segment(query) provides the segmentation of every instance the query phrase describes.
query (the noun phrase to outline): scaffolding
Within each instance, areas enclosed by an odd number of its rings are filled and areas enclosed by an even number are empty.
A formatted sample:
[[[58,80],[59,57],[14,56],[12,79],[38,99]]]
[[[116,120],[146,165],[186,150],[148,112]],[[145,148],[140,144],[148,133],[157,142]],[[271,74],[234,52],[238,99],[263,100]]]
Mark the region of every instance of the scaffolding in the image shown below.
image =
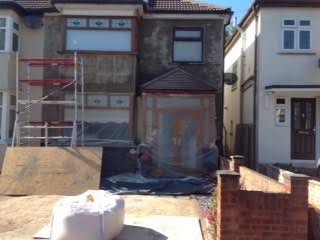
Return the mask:
[[[19,55],[16,56],[16,116],[12,141],[12,146],[21,146],[30,145],[33,140],[44,141],[44,146],[48,146],[61,141],[70,141],[70,147],[76,147],[80,139],[82,146],[84,143],[84,69],[83,61],[78,59],[77,53],[75,51],[73,58],[19,58]],[[38,105],[43,109],[43,105],[51,105],[68,106],[74,108],[74,119],[71,121],[31,121],[32,107]],[[33,79],[30,72],[35,68],[73,68],[73,78],[69,79]],[[73,88],[73,100],[51,100],[49,98],[68,88]],[[32,99],[32,87],[45,87],[49,90],[47,94],[39,99]],[[61,129],[63,133],[65,129],[71,129],[71,136],[65,135],[53,135],[49,134],[49,129]],[[27,79],[20,79],[20,67],[26,66]],[[78,116],[79,108],[79,100],[81,100],[81,109],[80,120]],[[34,134],[35,129],[40,129],[40,135]],[[81,124],[81,134],[79,139],[78,128]],[[79,91],[79,84],[81,87]]]

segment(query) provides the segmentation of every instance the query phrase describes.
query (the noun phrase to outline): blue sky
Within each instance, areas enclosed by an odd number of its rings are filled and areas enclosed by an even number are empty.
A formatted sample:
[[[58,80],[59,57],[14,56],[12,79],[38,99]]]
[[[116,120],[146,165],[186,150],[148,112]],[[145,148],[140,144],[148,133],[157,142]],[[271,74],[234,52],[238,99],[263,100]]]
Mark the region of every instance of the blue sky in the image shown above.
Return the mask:
[[[227,7],[231,7],[234,12],[234,16],[238,17],[237,18],[237,22],[239,23],[251,5],[253,1],[254,0],[200,0],[203,2],[207,2],[209,3]]]

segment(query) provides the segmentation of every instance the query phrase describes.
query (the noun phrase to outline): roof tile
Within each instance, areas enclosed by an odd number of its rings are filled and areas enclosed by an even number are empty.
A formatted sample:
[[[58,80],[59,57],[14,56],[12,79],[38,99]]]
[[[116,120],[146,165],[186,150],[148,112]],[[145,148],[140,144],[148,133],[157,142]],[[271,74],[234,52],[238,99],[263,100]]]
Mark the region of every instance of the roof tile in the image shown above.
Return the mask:
[[[213,91],[216,89],[215,88],[198,78],[182,69],[178,67],[177,67],[162,75],[161,75],[146,83],[141,86],[143,90],[178,90],[209,91]]]

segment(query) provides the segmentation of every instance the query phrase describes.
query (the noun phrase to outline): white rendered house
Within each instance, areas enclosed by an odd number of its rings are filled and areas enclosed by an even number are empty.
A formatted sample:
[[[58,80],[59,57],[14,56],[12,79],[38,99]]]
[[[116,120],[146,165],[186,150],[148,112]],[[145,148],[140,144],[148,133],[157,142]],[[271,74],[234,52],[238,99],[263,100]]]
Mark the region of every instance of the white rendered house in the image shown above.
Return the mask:
[[[252,154],[251,160],[256,167],[268,163],[282,163],[307,166],[316,166],[317,161],[320,157],[320,44],[320,29],[316,26],[320,25],[320,1],[309,1],[289,0],[283,1],[261,0],[254,3],[240,24],[236,33],[226,46],[225,53],[225,72],[235,73],[238,77],[238,81],[232,85],[225,85],[224,104],[225,147],[230,154],[238,153],[237,126],[249,126],[252,131],[251,138],[252,142],[247,151]]]

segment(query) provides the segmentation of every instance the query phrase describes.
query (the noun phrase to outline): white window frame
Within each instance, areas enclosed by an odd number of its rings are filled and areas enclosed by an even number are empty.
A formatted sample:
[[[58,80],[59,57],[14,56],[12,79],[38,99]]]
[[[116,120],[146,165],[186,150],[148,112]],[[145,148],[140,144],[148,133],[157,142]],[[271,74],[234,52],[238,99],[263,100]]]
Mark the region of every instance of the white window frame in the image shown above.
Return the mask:
[[[275,96],[274,101],[274,113],[273,111],[274,116],[275,126],[280,127],[288,127],[289,125],[289,120],[290,116],[288,104],[289,99],[286,97],[279,96]],[[285,110],[285,122],[279,122],[277,116],[277,111],[279,110]],[[277,104],[277,99],[285,99],[285,104]]]
[[[0,18],[5,18],[6,20],[6,25],[4,28],[0,27],[2,28],[0,29],[5,29],[5,47],[4,49],[0,49],[0,53],[7,53],[12,52],[12,47],[13,33],[17,33],[19,37],[18,31],[14,30],[13,26],[14,22],[14,21],[13,17],[9,16],[0,15]]]
[[[284,52],[312,52],[313,43],[312,38],[312,20],[308,18],[294,17],[286,17],[281,19],[281,51]],[[284,32],[289,30],[290,31],[294,31],[294,48],[292,49],[288,49],[284,48]],[[300,32],[302,31],[309,31],[310,33],[310,48],[308,49],[301,49],[300,46]],[[291,26],[285,25],[283,21],[290,20],[291,20],[295,21],[295,25]],[[310,25],[308,26],[300,26],[300,21],[305,21],[303,20],[310,21]]]

